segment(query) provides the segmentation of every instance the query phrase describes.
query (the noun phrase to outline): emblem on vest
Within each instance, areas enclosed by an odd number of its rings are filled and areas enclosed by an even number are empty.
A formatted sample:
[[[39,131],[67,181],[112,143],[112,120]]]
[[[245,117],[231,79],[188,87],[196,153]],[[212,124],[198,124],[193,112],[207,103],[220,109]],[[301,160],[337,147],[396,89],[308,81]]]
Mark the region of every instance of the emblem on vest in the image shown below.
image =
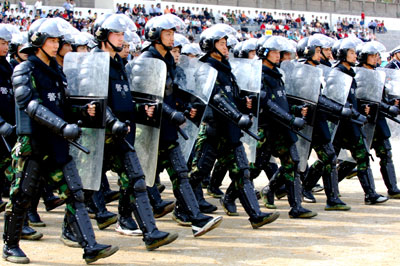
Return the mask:
[[[128,92],[129,90],[128,86],[127,85],[123,85],[121,86],[120,84],[116,84],[116,89],[118,92],[125,91],[123,92]]]
[[[9,94],[8,93],[8,88],[4,87],[1,87],[0,90],[3,95]]]
[[[231,92],[231,87],[229,86],[225,86],[225,89],[227,92]]]
[[[53,102],[57,100],[57,98],[60,98],[61,100],[61,96],[59,92],[58,94],[56,93],[48,93],[48,94],[47,96],[50,102]]]

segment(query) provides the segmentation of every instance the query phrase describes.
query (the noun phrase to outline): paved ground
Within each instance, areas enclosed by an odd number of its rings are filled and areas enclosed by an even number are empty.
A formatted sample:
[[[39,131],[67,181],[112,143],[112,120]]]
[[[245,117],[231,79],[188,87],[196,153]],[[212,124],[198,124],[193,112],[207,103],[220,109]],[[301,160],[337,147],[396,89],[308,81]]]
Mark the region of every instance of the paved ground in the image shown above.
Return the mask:
[[[276,202],[281,216],[277,221],[260,229],[252,230],[243,209],[239,207],[240,217],[226,217],[220,207],[216,215],[224,215],[224,221],[219,228],[198,239],[193,238],[190,228],[180,227],[168,215],[157,221],[159,229],[179,233],[179,239],[170,245],[151,252],[146,251],[141,237],[121,236],[114,231],[114,226],[100,232],[93,222],[98,242],[119,245],[120,251],[112,257],[96,262],[100,265],[263,265],[399,265],[398,256],[400,241],[400,200],[391,200],[380,206],[366,206],[363,202],[363,194],[358,179],[344,180],[340,185],[343,200],[353,208],[350,212],[327,212],[323,210],[325,199],[323,192],[317,193],[317,204],[303,204],[307,207],[320,213],[314,220],[294,220],[288,218],[288,203],[286,198]],[[21,246],[31,260],[31,265],[83,265],[82,250],[65,247],[59,240],[63,215],[62,207],[49,213],[44,210],[42,202],[39,204],[39,212],[47,227],[37,229],[45,235],[43,239],[37,242],[22,241]],[[380,176],[377,161],[373,165],[377,191],[386,195],[386,189]],[[168,189],[163,193],[163,198],[173,199],[169,179],[164,174],[162,180]],[[263,175],[256,180],[256,188],[261,189],[267,178]],[[109,206],[109,210],[117,213],[117,206],[115,202]],[[111,178],[112,187],[116,189],[116,178]],[[3,229],[3,215],[0,219],[0,234]],[[400,158],[400,153],[394,149],[395,158]],[[1,260],[0,265],[13,265]],[[219,205],[216,199],[210,199],[212,203]],[[228,179],[225,179],[224,188],[228,186]]]

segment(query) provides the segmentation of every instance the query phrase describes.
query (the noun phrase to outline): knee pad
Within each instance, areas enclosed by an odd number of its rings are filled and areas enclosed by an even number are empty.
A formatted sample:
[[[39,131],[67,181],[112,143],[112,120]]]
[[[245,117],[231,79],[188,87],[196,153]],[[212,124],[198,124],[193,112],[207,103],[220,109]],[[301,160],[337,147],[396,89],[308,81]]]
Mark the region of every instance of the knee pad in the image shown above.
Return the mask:
[[[207,143],[204,143],[200,152],[195,155],[199,156],[197,163],[197,167],[202,173],[207,175],[211,172],[217,157],[217,153],[215,149],[211,144],[206,142]]]
[[[330,143],[323,145],[323,148],[325,152],[328,157],[328,160],[332,165],[337,163],[337,158],[333,145]]]
[[[128,176],[131,180],[134,179],[140,178],[144,176],[144,173],[141,166],[140,162],[136,153],[137,152],[130,151],[124,154],[124,163],[127,173]]]
[[[39,169],[39,164],[36,160],[29,159],[26,163],[25,170],[23,171],[23,175],[21,187],[22,193],[32,197],[38,192],[40,182]]]
[[[140,179],[136,181],[134,185],[134,191],[137,192],[146,192],[146,183],[144,179]]]
[[[295,164],[297,166],[300,162],[300,158],[295,144],[292,144],[289,149],[290,156],[292,160]]]
[[[240,170],[241,169],[243,172],[246,168],[248,171],[249,167],[249,163],[247,159],[247,154],[246,156],[245,150],[243,145],[240,145],[234,149],[234,152],[235,160]]]

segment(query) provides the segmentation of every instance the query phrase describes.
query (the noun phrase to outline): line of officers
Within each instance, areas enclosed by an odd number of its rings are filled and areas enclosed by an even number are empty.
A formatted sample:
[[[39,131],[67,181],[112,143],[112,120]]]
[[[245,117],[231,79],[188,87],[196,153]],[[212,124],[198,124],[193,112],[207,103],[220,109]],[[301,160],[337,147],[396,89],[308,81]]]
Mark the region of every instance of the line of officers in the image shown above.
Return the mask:
[[[194,237],[198,237],[218,227],[222,221],[222,216],[210,216],[218,208],[204,199],[202,187],[207,186],[207,193],[217,198],[228,216],[238,216],[235,200],[239,200],[249,217],[250,225],[255,229],[279,219],[279,212],[261,212],[258,200],[261,196],[267,209],[276,209],[273,199],[287,196],[290,205],[289,218],[314,218],[318,213],[302,207],[302,201],[315,202],[313,193],[321,176],[327,198],[325,211],[347,211],[351,208],[340,199],[338,182],[356,172],[364,192],[366,204],[381,204],[390,198],[400,198],[391,152],[389,127],[386,121],[387,114],[394,118],[399,114],[398,99],[388,97],[383,89],[373,134],[372,147],[380,159],[381,173],[388,190],[388,197],[378,194],[375,189],[370,163],[369,147],[363,128],[368,123],[372,106],[360,103],[356,97],[357,85],[354,65],[374,71],[383,46],[376,42],[363,44],[360,40],[351,38],[335,41],[321,34],[305,38],[295,45],[291,40],[277,36],[265,37],[238,43],[235,29],[225,24],[214,25],[201,34],[199,44],[192,44],[183,36],[176,32],[185,28],[184,21],[171,14],[156,17],[147,22],[145,30],[146,44],[140,47],[134,23],[123,14],[101,16],[95,23],[93,36],[75,31],[67,22],[58,18],[40,19],[32,24],[24,42],[23,35],[10,25],[0,24],[0,57],[1,77],[0,132],[4,143],[1,147],[1,165],[10,183],[10,196],[5,213],[3,259],[16,263],[29,263],[29,259],[19,246],[20,239],[36,240],[44,236],[28,225],[44,225],[36,211],[40,196],[44,199],[47,211],[66,203],[61,239],[66,246],[84,248],[83,259],[88,263],[113,255],[119,247],[97,243],[90,219],[94,217],[100,230],[117,222],[116,231],[126,235],[142,235],[147,250],[153,250],[177,240],[178,234],[160,231],[157,227],[155,219],[170,213],[178,224],[191,227]],[[76,118],[95,117],[99,110],[96,104],[72,105],[69,101],[66,77],[62,70],[64,56],[71,51],[97,53],[106,52],[111,54],[106,119],[105,151],[100,191],[84,190],[75,162],[69,153],[70,143],[76,143],[82,132]],[[178,62],[181,54],[197,58],[219,72],[208,104],[213,106],[204,117],[189,161],[185,160],[178,142],[178,127],[197,115],[198,110],[186,100],[172,84],[179,74]],[[315,67],[322,64],[348,75],[352,80],[350,90],[346,94],[344,103],[338,103],[324,95],[320,89],[316,106],[288,101],[285,82],[290,74],[279,69],[283,61]],[[125,65],[131,57],[129,47],[142,60],[152,58],[163,60],[168,70],[162,109],[152,102],[137,104],[123,88],[130,86]],[[153,118],[158,112],[162,112],[161,128],[158,152],[157,176],[166,169],[170,177],[176,202],[163,200],[161,194],[165,187],[157,177],[153,187],[148,187],[135,148],[135,121]],[[261,90],[256,98],[243,95],[228,60],[230,52],[236,57],[262,61]],[[258,138],[255,161],[249,163],[241,137],[253,124],[254,108],[257,104]],[[311,125],[311,115],[313,128],[305,161],[313,148],[319,158],[311,166],[299,167],[304,155],[298,143],[306,136],[299,137],[306,127]],[[264,170],[270,182],[261,192],[256,191],[252,182]],[[119,191],[110,190],[106,174],[109,169],[119,174]],[[354,161],[337,161],[341,149],[349,150]],[[231,182],[225,194],[219,189],[228,170]],[[106,203],[119,199],[117,215],[107,210]],[[397,52],[388,67],[396,68]],[[280,167],[273,161],[271,157],[280,158]],[[59,198],[51,194],[54,188],[58,189]],[[10,63],[5,59],[10,45]],[[297,62],[289,61],[297,51]],[[313,75],[307,75],[306,79],[313,80]],[[332,55],[336,62],[331,65]]]

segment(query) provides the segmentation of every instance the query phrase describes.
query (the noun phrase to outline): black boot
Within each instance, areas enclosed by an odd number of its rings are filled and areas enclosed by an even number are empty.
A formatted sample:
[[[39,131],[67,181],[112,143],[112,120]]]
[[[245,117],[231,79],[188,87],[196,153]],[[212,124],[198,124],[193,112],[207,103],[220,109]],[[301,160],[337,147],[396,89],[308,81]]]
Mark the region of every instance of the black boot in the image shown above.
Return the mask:
[[[205,215],[201,213],[196,199],[191,186],[187,177],[184,177],[179,180],[180,183],[173,191],[179,205],[184,209],[184,212],[188,214],[192,223],[192,231],[195,237],[198,237],[206,233],[219,226],[222,221],[222,217],[218,216],[214,218],[210,216]]]
[[[360,182],[365,194],[365,204],[369,205],[381,203],[385,202],[389,199],[388,198],[383,196],[376,193],[374,181],[371,169],[370,170],[369,166],[367,170],[359,170],[358,168],[357,174]]]
[[[310,218],[314,217],[318,214],[314,212],[304,208],[301,205],[301,201],[300,192],[301,188],[300,185],[300,181],[296,182],[295,180],[293,181],[285,179],[285,185],[288,192],[288,199],[291,209],[289,212],[289,217],[292,218]]]
[[[36,194],[32,199],[30,208],[28,210],[27,215],[29,223],[30,226],[35,227],[45,227],[46,225],[41,219],[37,211],[37,209],[41,193],[40,192]]]
[[[45,207],[48,212],[64,204],[66,202],[65,201],[54,195],[53,190],[51,186],[45,182],[43,182],[42,199],[43,197]]]
[[[42,238],[43,236],[43,234],[38,232],[29,226],[27,217],[25,215],[24,223],[21,234],[21,239],[26,240],[38,240]]]
[[[148,196],[150,201],[151,205],[153,208],[154,217],[156,218],[160,218],[173,211],[175,205],[174,201],[166,201],[162,199],[159,191],[156,185],[152,186],[154,187],[147,187]]]
[[[254,229],[258,228],[266,224],[272,223],[274,221],[279,217],[279,212],[269,213],[265,213],[261,212],[259,204],[254,191],[254,188],[249,180],[246,177],[243,182],[243,187],[238,190],[238,196],[241,203],[246,212],[250,216],[249,220],[253,228]]]
[[[217,210],[217,207],[214,205],[206,201],[203,194],[202,186],[200,184],[193,188],[193,191],[195,195],[199,205],[200,211],[204,213],[212,213]]]
[[[102,230],[117,222],[117,214],[108,211],[106,208],[104,197],[102,192],[101,190],[99,191],[95,191],[91,199],[93,204],[89,204],[95,212],[95,219],[97,223],[99,229]]]
[[[62,233],[60,239],[60,241],[64,243],[64,245],[69,246],[67,247],[79,248],[81,247],[76,237],[72,231],[67,221],[67,217],[65,214],[64,219],[64,221],[62,225]]]
[[[396,199],[400,199],[400,191],[398,187],[397,186],[397,180],[395,170],[391,156],[389,158],[389,155],[386,159],[385,163],[381,158],[381,163],[380,161],[381,167],[381,171],[382,177],[386,186],[388,190],[388,194],[389,198]]]
[[[119,248],[116,246],[106,245],[100,244],[96,242],[94,232],[88,215],[85,207],[83,203],[79,202],[72,202],[71,205],[73,205],[75,209],[75,214],[70,213],[67,209],[66,216],[66,220],[71,230],[78,241],[79,245],[83,247],[84,251],[83,258],[87,264],[92,263],[102,258],[105,258],[110,256],[117,252]]]
[[[262,189],[261,194],[261,198],[263,201],[265,206],[269,209],[276,209],[276,205],[274,203],[274,195],[284,184],[284,177],[283,177],[281,172],[279,171],[278,170],[270,180],[268,185]]]
[[[177,202],[176,204],[172,215],[172,219],[180,225],[183,226],[191,226],[192,224],[192,223],[188,214],[186,213],[185,212],[184,207],[183,207]]]
[[[118,209],[119,216],[117,225],[115,230],[121,234],[132,236],[137,235],[135,236],[139,236],[143,234],[142,233],[139,229],[136,223],[132,218],[132,213],[131,198],[129,197],[133,196],[133,191],[128,190],[120,189],[120,198],[119,202]]]
[[[211,196],[215,198],[221,198],[225,195],[224,194],[220,189],[221,186],[224,178],[227,172],[227,171],[226,167],[222,164],[223,163],[217,162],[214,167],[210,180],[209,185],[207,189],[207,193]]]
[[[143,240],[146,246],[146,249],[150,251],[172,242],[178,238],[178,234],[159,231],[155,224],[155,220],[147,193],[146,186],[144,179],[140,179],[135,182],[134,187],[134,202],[132,206],[137,221],[143,234]]]
[[[15,263],[25,264],[29,263],[29,259],[22,250],[19,246],[19,242],[23,226],[25,214],[25,211],[18,208],[14,207],[14,212],[6,212],[4,216],[5,222],[3,238],[4,240],[3,255],[3,259]]]
[[[346,205],[344,202],[339,199],[338,194],[338,186],[337,169],[335,164],[331,169],[331,172],[329,173],[326,171],[324,172],[322,177],[326,196],[327,198],[327,203],[325,207],[326,212],[327,211],[347,211],[351,209],[351,207]]]
[[[108,179],[105,173],[103,173],[102,176],[101,185],[101,189],[99,190],[103,191],[104,199],[106,203],[110,203],[111,202],[119,199],[120,195],[119,191],[115,191],[111,190]]]
[[[239,216],[239,212],[238,214],[237,209],[235,202],[235,201],[237,197],[237,192],[235,188],[235,185],[232,181],[231,183],[227,189],[227,190],[223,198],[220,199],[220,202],[225,212],[228,216]]]
[[[337,170],[338,168],[338,181],[339,183],[348,176],[351,175],[352,175],[352,173],[357,166],[357,164],[352,162],[345,161],[341,161],[338,165]]]
[[[208,176],[205,176],[201,183],[201,187],[203,188],[207,188],[208,187],[210,182],[210,177],[211,179],[210,175],[206,175]]]
[[[324,166],[322,162],[318,161],[312,165],[307,172],[306,176],[304,177],[303,184],[303,188],[302,193],[304,202],[311,203],[316,203],[316,200],[312,193],[312,190],[315,186],[322,175]]]

